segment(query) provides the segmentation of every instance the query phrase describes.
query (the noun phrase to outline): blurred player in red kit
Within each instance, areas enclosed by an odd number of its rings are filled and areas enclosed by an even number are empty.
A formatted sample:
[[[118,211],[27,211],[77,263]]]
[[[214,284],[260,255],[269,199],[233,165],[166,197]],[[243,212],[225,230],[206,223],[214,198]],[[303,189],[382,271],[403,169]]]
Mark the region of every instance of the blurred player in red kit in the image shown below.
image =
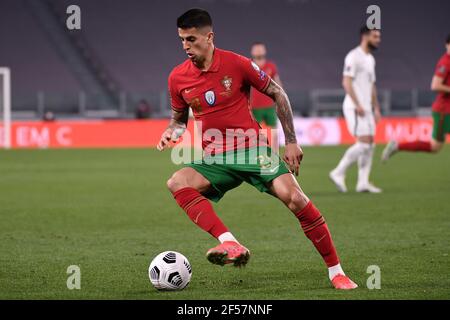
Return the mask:
[[[251,91],[250,100],[252,111],[256,121],[261,124],[263,123],[270,128],[277,129],[277,119],[275,103],[272,98],[259,91],[252,87]],[[283,87],[278,73],[278,69],[274,62],[267,59],[267,50],[265,44],[261,42],[255,42],[251,48],[251,55],[252,59],[258,66],[262,70],[280,86]],[[278,142],[278,138],[276,134],[276,130],[273,130],[272,137],[274,142]],[[272,146],[277,149],[278,144]]]
[[[445,47],[446,47],[446,51],[439,60],[436,66],[434,75],[431,84],[431,90],[437,92],[438,94],[432,106],[433,129],[432,133],[432,137],[430,141],[424,141],[402,142],[393,141],[389,142],[383,151],[382,156],[382,161],[387,161],[391,156],[399,151],[421,152],[438,153],[444,145],[446,135],[450,133],[450,33],[447,37]]]
[[[173,69],[169,76],[168,83],[171,98],[172,116],[169,126],[164,132],[157,147],[161,151],[167,147],[182,134],[188,121],[189,107],[193,110],[195,120],[201,122],[202,135],[203,159],[186,164],[167,181],[167,185],[175,200],[193,222],[221,243],[207,252],[207,259],[214,264],[222,265],[231,263],[237,266],[245,266],[250,256],[250,251],[239,242],[223,223],[216,213],[210,201],[217,201],[228,191],[238,186],[243,182],[247,182],[262,192],[266,192],[281,200],[298,219],[303,230],[323,258],[328,268],[328,275],[334,287],[338,289],[353,289],[358,286],[346,276],[342,268],[327,225],[320,212],[303,192],[293,174],[298,175],[299,168],[303,153],[296,140],[290,103],[285,91],[251,60],[232,52],[216,48],[213,42],[214,36],[211,17],[204,9],[190,9],[177,19],[178,34],[188,59]],[[246,131],[260,133],[260,127],[251,114],[249,99],[251,86],[267,95],[276,102],[278,115],[285,134],[286,146],[283,161],[273,152],[269,155],[260,153],[262,149],[269,149],[264,139],[251,139],[247,136],[238,143],[222,143],[231,131]],[[227,160],[230,154],[240,159],[247,159],[244,163],[231,161],[224,163],[218,160]]]

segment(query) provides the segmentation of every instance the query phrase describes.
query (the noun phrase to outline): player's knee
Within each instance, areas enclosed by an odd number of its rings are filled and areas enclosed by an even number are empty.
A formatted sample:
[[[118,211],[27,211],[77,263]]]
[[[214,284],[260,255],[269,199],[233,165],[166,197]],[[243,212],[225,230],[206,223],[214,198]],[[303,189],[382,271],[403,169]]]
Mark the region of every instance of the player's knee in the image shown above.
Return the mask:
[[[308,199],[300,190],[294,190],[290,195],[289,199],[289,203],[287,204],[289,208],[292,212],[297,212],[303,209],[307,204],[309,200]]]
[[[187,179],[184,178],[183,175],[177,172],[176,172],[171,176],[172,177],[168,179],[167,184],[168,189],[173,193],[183,188],[188,186],[187,183]]]
[[[433,153],[437,153],[442,149],[443,145],[444,144],[438,141],[432,140],[431,146],[431,150]]]

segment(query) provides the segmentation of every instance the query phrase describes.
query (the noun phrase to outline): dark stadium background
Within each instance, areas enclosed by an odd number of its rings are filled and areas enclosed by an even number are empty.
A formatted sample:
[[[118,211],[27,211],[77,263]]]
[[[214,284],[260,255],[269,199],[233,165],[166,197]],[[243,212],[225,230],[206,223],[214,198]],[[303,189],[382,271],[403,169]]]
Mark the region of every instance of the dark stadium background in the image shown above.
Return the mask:
[[[434,98],[430,85],[436,62],[444,53],[445,39],[450,31],[450,0],[260,0],[0,0],[0,67],[10,67],[12,83],[11,151],[0,148],[0,299],[166,299],[185,304],[188,299],[307,299],[449,299],[450,295],[450,205],[450,150],[448,143],[439,154],[401,153],[384,165],[379,161],[383,144],[392,139],[409,141],[430,139],[432,127],[430,106]],[[186,58],[177,34],[176,18],[190,7],[201,7],[210,11],[213,19],[217,46],[248,56],[251,42],[262,41],[267,44],[270,59],[276,62],[294,110],[297,139],[304,151],[298,180],[302,188],[323,214],[330,228],[345,271],[360,287],[347,293],[332,289],[321,258],[304,236],[297,220],[282,203],[245,183],[228,193],[214,208],[236,237],[252,251],[252,259],[245,269],[211,266],[204,254],[217,242],[191,222],[167,189],[167,181],[180,166],[173,161],[173,149],[159,152],[155,147],[168,123],[171,111],[167,94],[167,78],[172,68]],[[345,54],[359,44],[359,29],[367,20],[366,8],[373,3],[381,8],[382,43],[376,55],[377,84],[383,117],[377,127],[371,182],[383,189],[381,194],[355,193],[357,170],[351,167],[347,175],[348,194],[339,193],[328,175],[353,140],[342,117],[343,91],[341,81]],[[152,287],[148,275],[149,264],[156,255],[169,249],[186,255],[192,266],[192,279],[185,291],[159,292]],[[81,7],[81,31],[66,29],[66,8],[73,3]],[[69,266],[78,266],[81,271],[81,288],[72,290],[67,285]],[[143,99],[152,107],[151,119],[135,120],[137,107]],[[381,269],[381,289],[370,289],[371,265]],[[0,112],[0,141],[7,147],[6,122]],[[295,301],[296,312],[309,309],[316,313],[317,305],[307,309]],[[165,317],[172,315],[173,309],[164,309]],[[153,315],[155,310],[146,306],[146,313]],[[335,313],[336,308],[323,308]]]
[[[59,118],[76,117],[133,117],[135,109],[141,99],[145,99],[153,106],[153,117],[167,117],[170,113],[167,102],[166,85],[170,70],[185,59],[177,34],[175,18],[190,7],[201,7],[210,11],[214,20],[217,47],[248,55],[251,42],[262,41],[267,44],[270,58],[278,64],[281,77],[293,103],[294,112],[299,115],[317,114],[313,91],[319,89],[340,89],[342,65],[346,53],[358,44],[358,30],[367,20],[366,8],[373,3],[381,7],[382,44],[375,56],[377,60],[377,77],[380,95],[387,93],[386,99],[381,99],[386,114],[399,115],[426,114],[434,95],[428,90],[435,63],[444,50],[444,40],[449,30],[450,2],[445,0],[419,1],[307,0],[258,1],[252,0],[155,1],[133,0],[128,1],[110,0],[0,0],[0,65],[9,66],[12,72],[13,119],[41,118],[46,110],[52,110]],[[72,3],[81,7],[82,31],[68,31],[65,27],[66,9]],[[337,105],[328,114],[339,114],[341,95],[328,98]],[[94,86],[80,77],[100,79],[100,88]],[[91,74],[77,73],[73,70],[89,69]],[[83,96],[83,106],[80,106],[80,92]],[[101,110],[91,114],[85,110]],[[55,40],[62,37],[67,42]]]

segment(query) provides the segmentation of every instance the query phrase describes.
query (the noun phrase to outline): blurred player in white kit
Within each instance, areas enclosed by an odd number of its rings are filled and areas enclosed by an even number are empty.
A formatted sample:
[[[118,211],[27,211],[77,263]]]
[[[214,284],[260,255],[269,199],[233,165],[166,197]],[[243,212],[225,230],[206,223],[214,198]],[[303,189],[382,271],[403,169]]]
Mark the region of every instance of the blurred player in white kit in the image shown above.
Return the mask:
[[[339,163],[337,167],[330,172],[329,177],[333,181],[340,192],[347,192],[345,180],[347,170],[353,163],[357,162],[358,168],[358,181],[356,187],[357,192],[379,193],[383,191],[369,182],[369,178],[371,169],[374,150],[374,138],[376,130],[376,124],[379,120],[381,116],[379,103],[377,97],[375,69],[375,59],[371,53],[377,49],[381,41],[381,35],[380,31],[375,29],[371,30],[364,26],[360,31],[361,41],[359,46],[351,50],[345,58],[342,84],[346,92],[346,94],[343,104],[343,111],[349,132],[355,137],[356,141],[352,146],[348,148]]]

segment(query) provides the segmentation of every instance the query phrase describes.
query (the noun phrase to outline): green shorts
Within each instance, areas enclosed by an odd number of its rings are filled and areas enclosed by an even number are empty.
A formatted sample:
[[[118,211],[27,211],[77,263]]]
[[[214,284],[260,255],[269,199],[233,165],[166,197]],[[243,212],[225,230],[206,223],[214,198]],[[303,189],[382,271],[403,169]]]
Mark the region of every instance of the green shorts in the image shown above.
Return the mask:
[[[275,106],[269,106],[271,107],[264,108],[252,109],[253,114],[255,119],[258,123],[260,123],[264,122],[267,126],[272,127],[277,127],[277,118]]]
[[[268,147],[253,148],[243,149],[235,151],[231,151],[212,157],[206,157],[200,161],[190,163],[185,165],[194,169],[205,177],[212,184],[212,191],[203,195],[212,201],[217,202],[223,197],[226,192],[237,187],[244,181],[252,185],[262,192],[269,192],[269,183],[277,177],[290,172],[284,161],[274,152]]]
[[[450,134],[450,114],[446,113],[438,112],[434,111],[432,112],[433,122],[433,130],[432,135],[433,139],[434,139],[440,142],[444,142],[446,134]]]

